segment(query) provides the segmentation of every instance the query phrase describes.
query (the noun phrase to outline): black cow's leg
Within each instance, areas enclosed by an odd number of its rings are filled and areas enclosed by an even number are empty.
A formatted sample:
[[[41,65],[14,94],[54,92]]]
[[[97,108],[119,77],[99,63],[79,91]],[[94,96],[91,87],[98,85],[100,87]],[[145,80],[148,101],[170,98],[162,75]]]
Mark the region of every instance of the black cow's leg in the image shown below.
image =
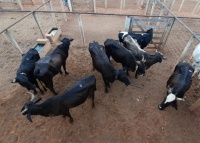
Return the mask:
[[[138,76],[138,71],[136,70],[135,77],[137,80]]]
[[[34,94],[37,94],[37,90],[35,88],[34,90]]]
[[[66,62],[64,60],[63,64],[63,68],[64,70],[66,75],[70,74],[66,71]]]
[[[126,73],[129,77],[129,73],[127,68],[126,71]]]
[[[47,80],[49,81],[45,81],[48,83],[45,83],[46,85],[50,90],[51,91],[55,94],[53,95],[57,95],[59,93],[55,92],[55,91],[53,87],[53,82],[52,78],[50,79]]]
[[[42,86],[44,90],[44,91],[48,91],[47,90],[40,80],[39,81]]]
[[[94,96],[95,96],[94,93],[92,94],[92,108],[95,108],[95,104],[94,104]],[[94,91],[93,91],[94,92]]]
[[[35,78],[35,83],[36,87],[40,90],[41,94],[44,94],[43,90],[40,88]]]
[[[69,108],[63,115],[63,117],[68,116],[70,119],[70,123],[73,123],[73,119],[69,111]]]

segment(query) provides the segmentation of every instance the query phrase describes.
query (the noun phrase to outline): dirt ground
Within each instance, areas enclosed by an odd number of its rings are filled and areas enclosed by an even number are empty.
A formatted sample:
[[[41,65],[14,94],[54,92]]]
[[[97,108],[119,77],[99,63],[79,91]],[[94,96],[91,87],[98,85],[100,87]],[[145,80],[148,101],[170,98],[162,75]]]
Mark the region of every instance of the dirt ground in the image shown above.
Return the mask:
[[[169,58],[172,56],[175,57],[173,50],[169,47],[165,48],[161,51],[168,59],[151,67],[147,72],[145,77],[134,78],[134,73],[131,73],[129,78],[131,82],[131,86],[126,86],[118,81],[112,83],[108,94],[104,94],[104,84],[100,73],[92,70],[92,64],[87,45],[94,40],[98,41],[101,45],[108,38],[117,39],[117,33],[124,28],[124,17],[115,17],[95,16],[87,15],[82,17],[84,22],[84,29],[86,37],[86,46],[81,46],[82,42],[77,24],[77,17],[69,15],[67,22],[61,25],[63,36],[74,38],[69,51],[69,56],[66,63],[69,75],[55,75],[54,80],[55,90],[61,93],[71,87],[77,80],[91,74],[95,74],[97,81],[97,90],[95,93],[95,109],[91,109],[91,100],[88,99],[84,104],[69,110],[75,122],[71,125],[68,118],[62,118],[62,116],[50,117],[32,116],[33,123],[30,123],[26,118],[20,114],[20,110],[25,103],[30,100],[30,96],[26,92],[27,90],[16,84],[14,85],[4,86],[1,88],[0,113],[0,143],[23,143],[27,142],[34,143],[48,142],[55,143],[61,142],[62,143],[124,143],[199,143],[200,129],[200,117],[198,112],[191,112],[187,109],[191,104],[188,102],[178,102],[178,111],[171,107],[166,108],[164,111],[159,111],[157,107],[164,99],[166,91],[166,82],[170,75],[174,64],[174,60]],[[48,90],[45,95],[37,94],[37,96],[44,98],[38,103],[41,103],[54,95]],[[11,74],[11,78],[15,76],[16,69],[7,68]],[[189,90],[185,96],[194,96],[194,90]],[[16,61],[12,61],[15,65],[19,64],[21,59],[17,55]],[[116,63],[112,60],[113,65],[117,68],[121,68],[121,65]],[[27,30],[25,37],[34,39]],[[12,18],[12,14],[4,14],[5,15]],[[154,52],[151,49],[146,51]],[[192,87],[196,87],[193,83]],[[7,45],[4,41],[4,46]],[[21,44],[23,47],[23,40]],[[94,27],[94,22],[96,22]],[[34,44],[30,42],[29,44]]]

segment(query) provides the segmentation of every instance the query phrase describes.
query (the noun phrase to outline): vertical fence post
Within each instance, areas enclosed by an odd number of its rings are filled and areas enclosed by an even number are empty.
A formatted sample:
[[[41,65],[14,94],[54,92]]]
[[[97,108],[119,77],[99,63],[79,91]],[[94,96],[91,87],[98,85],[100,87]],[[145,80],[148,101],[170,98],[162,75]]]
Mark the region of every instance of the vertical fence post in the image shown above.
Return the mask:
[[[197,9],[196,13],[198,13],[198,12],[200,8],[200,4]]]
[[[182,0],[181,4],[179,8],[178,12],[180,12],[184,3],[185,0]]]
[[[171,1],[169,9],[170,10],[172,11],[173,6],[175,2],[175,0],[171,0]]]
[[[138,0],[138,5],[140,5],[140,0]]]
[[[81,35],[83,44],[85,47],[85,38],[84,34],[83,27],[82,19],[80,14],[78,14],[78,21]]]
[[[44,7],[46,11],[47,11],[46,3],[44,6]],[[43,3],[45,3],[45,1],[46,0],[42,0]]]
[[[141,3],[142,6],[144,4],[144,0],[142,0]]]
[[[18,5],[19,5],[20,9],[23,10],[23,7],[20,0],[16,0]]]
[[[145,11],[145,15],[147,15],[148,10],[150,2],[150,0],[147,0],[146,8]]]
[[[107,8],[107,0],[105,0],[105,8]]]
[[[121,0],[120,5],[120,12],[122,10],[123,0]]]
[[[45,38],[45,37],[43,33],[40,25],[39,20],[35,12],[33,12],[33,15],[37,25],[40,31],[43,38]]]
[[[93,8],[95,14],[96,12],[96,0],[93,0]]]
[[[56,18],[55,13],[52,13],[52,16],[54,20],[56,26],[57,26],[57,22]],[[53,11],[52,1],[49,1],[50,10]]]
[[[152,16],[154,11],[155,6],[155,2],[156,1],[152,0],[152,4],[153,2],[152,7],[150,14],[150,16]]]
[[[4,33],[4,37],[8,40],[10,41],[8,42],[11,42],[13,47],[18,49],[18,50],[22,55],[23,53],[21,49],[15,39],[13,35],[10,31],[6,30]]]
[[[127,33],[130,29],[130,26],[131,22],[130,24],[131,18],[127,16],[126,15],[125,24],[125,31],[127,31]]]
[[[174,24],[175,20],[175,18],[171,19],[173,20],[171,26],[170,25],[169,29],[166,34],[163,35],[165,36],[166,35],[166,37],[164,41],[163,39],[163,44],[162,45],[164,49],[164,45],[165,46],[168,39],[170,33]],[[163,38],[164,40],[164,36]]]
[[[63,12],[64,11],[65,11],[64,7],[64,3],[63,0],[60,0],[60,4]],[[63,16],[65,20],[66,18],[66,13],[63,13]]]
[[[179,57],[179,61],[182,61],[183,59],[186,55],[190,49],[191,46],[194,41],[195,38],[193,37],[191,37],[185,48],[182,53],[180,59]]]
[[[126,1],[127,0],[124,0],[123,3],[123,7],[121,8],[125,9]]]
[[[70,13],[71,12],[73,11],[71,0],[68,0],[68,5]]]

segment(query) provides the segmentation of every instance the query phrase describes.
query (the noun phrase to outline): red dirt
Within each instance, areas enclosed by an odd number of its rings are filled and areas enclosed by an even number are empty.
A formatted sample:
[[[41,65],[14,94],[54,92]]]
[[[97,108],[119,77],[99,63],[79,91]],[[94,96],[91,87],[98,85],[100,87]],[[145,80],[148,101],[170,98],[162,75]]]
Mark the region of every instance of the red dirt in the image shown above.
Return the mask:
[[[151,67],[148,71],[145,77],[134,78],[134,73],[130,74],[131,85],[127,87],[117,80],[112,84],[108,94],[104,94],[104,85],[101,75],[96,71],[92,71],[92,65],[87,46],[76,46],[82,44],[77,23],[77,16],[69,16],[67,23],[62,25],[63,36],[73,37],[75,39],[72,43],[67,61],[67,69],[70,74],[66,76],[64,75],[55,75],[54,80],[55,90],[62,93],[75,83],[77,80],[90,74],[94,74],[97,79],[97,90],[95,93],[95,109],[91,109],[91,101],[88,100],[80,106],[69,110],[74,119],[74,123],[70,125],[68,118],[65,119],[60,116],[54,117],[50,117],[32,116],[33,123],[30,123],[26,118],[20,114],[20,109],[30,98],[25,89],[18,85],[14,85],[3,88],[4,97],[0,99],[0,142],[5,143],[17,143],[34,142],[38,143],[43,142],[61,143],[72,142],[77,143],[81,142],[102,143],[108,142],[115,143],[128,142],[141,143],[198,143],[200,134],[200,118],[198,112],[190,112],[187,108],[191,105],[187,102],[178,102],[178,111],[171,107],[166,108],[164,111],[159,111],[157,107],[163,100],[166,92],[166,82],[174,65],[174,61],[170,58],[173,54],[169,46],[161,51],[168,59]],[[86,36],[86,45],[94,40],[98,41],[101,45],[108,38],[113,38],[117,39],[117,35],[118,31],[123,29],[124,21],[124,17],[111,17],[95,16],[88,16],[82,17],[84,22],[84,29]],[[47,91],[44,95],[36,94],[43,98],[40,103],[53,96],[51,92]],[[185,96],[193,96],[193,91],[188,91]],[[117,64],[113,61],[112,62],[116,68],[121,68],[121,65]],[[95,26],[91,23],[98,21]],[[18,59],[18,64],[21,62]],[[12,74],[12,77],[16,76]]]

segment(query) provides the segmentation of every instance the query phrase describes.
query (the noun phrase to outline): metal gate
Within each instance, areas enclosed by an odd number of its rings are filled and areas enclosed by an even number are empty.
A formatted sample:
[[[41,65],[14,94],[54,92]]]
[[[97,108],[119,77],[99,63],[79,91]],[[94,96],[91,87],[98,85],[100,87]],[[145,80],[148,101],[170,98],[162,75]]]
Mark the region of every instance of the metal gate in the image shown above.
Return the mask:
[[[125,31],[131,31],[137,33],[144,33],[144,31],[149,30],[147,29],[153,28],[153,39],[151,44],[149,47],[153,46],[155,48],[159,48],[164,47],[171,29],[175,20],[174,18],[156,17],[139,17],[127,16],[125,22]]]
[[[83,0],[85,1],[81,0],[71,0],[72,10],[78,12],[94,12],[94,5],[93,0]]]

